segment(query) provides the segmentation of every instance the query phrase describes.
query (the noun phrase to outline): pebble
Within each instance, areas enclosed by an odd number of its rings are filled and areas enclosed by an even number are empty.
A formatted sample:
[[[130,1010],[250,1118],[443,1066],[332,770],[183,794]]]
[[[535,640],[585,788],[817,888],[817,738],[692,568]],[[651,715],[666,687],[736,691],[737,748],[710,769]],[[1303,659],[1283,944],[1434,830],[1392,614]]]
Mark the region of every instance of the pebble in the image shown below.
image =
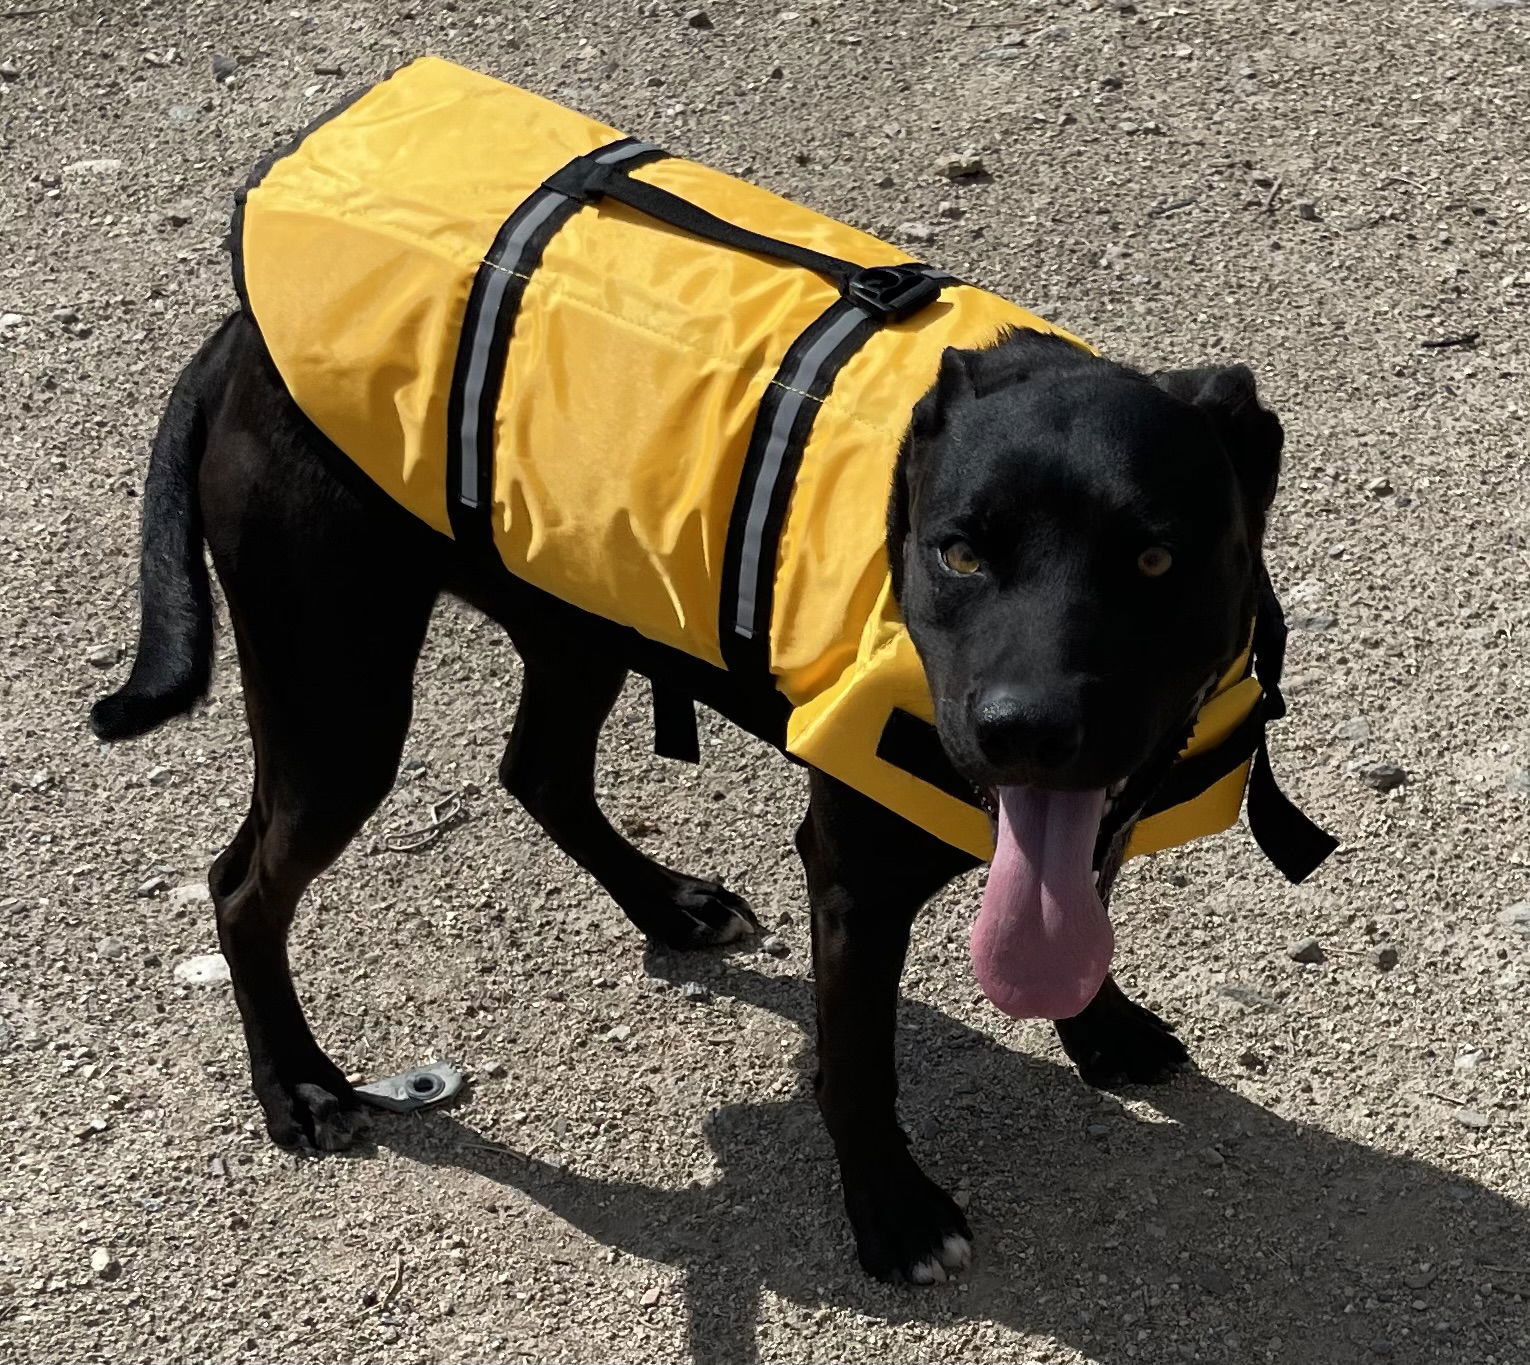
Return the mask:
[[[134,895],[140,898],[147,898],[158,894],[167,887],[168,881],[164,876],[156,874],[149,877],[139,884]]]
[[[315,75],[339,77],[344,74],[344,67],[339,63],[329,62],[315,64],[313,69]]]
[[[1212,1167],[1222,1167],[1225,1163],[1225,1158],[1222,1153],[1213,1147],[1207,1147],[1201,1151],[1200,1156],[1204,1163]]]
[[[1305,964],[1317,964],[1326,961],[1326,956],[1319,940],[1315,938],[1309,938],[1290,944],[1286,950],[1287,957],[1292,961]]]
[[[1363,717],[1356,716],[1341,723],[1337,732],[1340,737],[1355,742],[1361,742],[1368,741],[1371,737],[1371,728],[1369,722]]]
[[[215,986],[229,983],[232,978],[229,967],[221,952],[192,957],[178,964],[173,971],[175,979],[184,984],[195,986]]]
[[[95,1117],[74,1131],[74,1136],[79,1140],[83,1141],[107,1131],[111,1125],[105,1118]]]
[[[1385,793],[1403,786],[1408,780],[1408,774],[1401,766],[1388,763],[1376,763],[1362,767],[1359,774],[1363,783],[1375,791]]]
[[[92,174],[99,175],[112,174],[122,169],[123,161],[118,158],[88,158],[67,164],[63,169],[66,174]]]
[[[486,1074],[492,1079],[504,1079],[508,1077],[509,1070],[505,1063],[501,1062],[493,1062],[488,1068]]]
[[[683,999],[699,1003],[711,1000],[711,991],[701,983],[696,981],[686,981],[681,988],[681,995]]]
[[[927,223],[917,222],[904,222],[897,227],[897,234],[908,241],[919,244],[930,244],[936,240],[936,230]]]
[[[1479,1046],[1464,1046],[1458,1053],[1453,1062],[1453,1070],[1460,1072],[1474,1070],[1489,1058],[1486,1049]]]
[[[125,946],[120,939],[112,937],[104,937],[97,942],[96,949],[98,955],[103,959],[114,960],[121,957],[125,950]]]
[[[1492,1123],[1492,1115],[1473,1108],[1463,1106],[1452,1111],[1452,1116],[1459,1125],[1472,1130],[1484,1130],[1490,1127]]]
[[[185,126],[195,123],[199,116],[200,112],[196,106],[181,104],[176,104],[168,107],[166,111],[167,121],[173,125],[180,126]]]
[[[1312,222],[1319,221],[1319,214],[1315,202],[1308,200],[1298,200],[1295,205],[1295,209],[1299,218],[1305,221]]]
[[[194,209],[188,204],[182,203],[170,207],[162,211],[161,220],[170,227],[177,228],[188,225],[194,217]]]
[[[86,662],[95,668],[106,669],[113,667],[118,661],[120,657],[120,649],[114,645],[100,645],[91,649],[86,656]]]
[[[1370,956],[1373,963],[1379,971],[1386,972],[1395,968],[1399,960],[1398,950],[1390,945],[1382,945],[1371,950]]]
[[[1505,925],[1522,933],[1530,934],[1530,901],[1523,901],[1510,906],[1501,913],[1500,918]]]
[[[24,315],[11,312],[0,313],[0,333],[6,332],[26,321]]]
[[[1094,1123],[1087,1126],[1086,1132],[1089,1137],[1099,1139],[1106,1137],[1110,1130],[1108,1124],[1098,1123]]]
[[[212,75],[216,81],[225,82],[232,78],[238,70],[238,62],[224,55],[214,53],[211,58],[210,64]]]
[[[786,941],[776,934],[770,934],[761,939],[760,950],[775,957],[784,957],[789,953],[790,948]]]
[[[1331,629],[1336,623],[1336,619],[1332,614],[1316,613],[1294,616],[1290,622],[1291,628],[1299,630],[1316,631],[1325,631]]]
[[[173,775],[173,770],[166,765],[157,765],[146,774],[146,781],[150,784],[156,786],[164,786],[169,783]]]
[[[1510,771],[1507,780],[1507,786],[1513,792],[1523,795],[1530,795],[1530,768],[1517,768]]]
[[[209,886],[206,882],[193,882],[176,887],[169,894],[168,898],[171,904],[179,906],[210,904],[212,899]]]
[[[688,26],[700,30],[710,30],[715,27],[706,9],[696,8],[686,12],[684,17]]]
[[[948,179],[955,180],[986,174],[987,168],[980,154],[973,151],[950,153],[943,157],[940,164],[940,173]]]
[[[20,69],[11,61],[0,62],[0,79],[8,82],[18,80],[21,75]]]
[[[618,1042],[625,1041],[631,1036],[631,1027],[625,1024],[620,1024],[610,1029],[602,1038],[606,1041],[613,1041]]]
[[[122,1272],[121,1263],[104,1248],[97,1248],[91,1253],[90,1264],[92,1272],[98,1279],[109,1282],[118,1279]]]
[[[642,1295],[641,1302],[642,1306],[647,1307],[652,1307],[658,1304],[660,1300],[662,1292],[658,1286],[654,1286],[649,1289]]]
[[[1261,1074],[1267,1073],[1269,1066],[1268,1061],[1260,1054],[1250,1049],[1245,1051],[1238,1056],[1238,1064],[1248,1070]]]

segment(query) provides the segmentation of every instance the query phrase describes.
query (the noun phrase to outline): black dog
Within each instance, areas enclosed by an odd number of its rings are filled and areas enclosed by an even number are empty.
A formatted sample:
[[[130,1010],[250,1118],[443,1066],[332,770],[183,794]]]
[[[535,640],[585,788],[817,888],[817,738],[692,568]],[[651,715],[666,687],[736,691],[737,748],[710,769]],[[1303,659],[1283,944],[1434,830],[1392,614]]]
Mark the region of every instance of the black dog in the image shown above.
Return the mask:
[[[220,934],[248,1041],[254,1087],[274,1141],[340,1150],[356,1139],[362,1116],[354,1092],[311,1035],[289,975],[285,941],[299,898],[390,791],[411,715],[413,670],[438,593],[455,593],[503,625],[524,661],[524,690],[500,778],[556,843],[596,878],[647,937],[678,949],[723,943],[756,927],[747,904],[718,885],[659,866],[625,841],[600,813],[593,790],[597,735],[629,670],[681,680],[688,693],[753,732],[771,735],[783,704],[766,680],[748,681],[667,649],[506,576],[487,574],[446,539],[336,471],[343,464],[288,396],[251,322],[238,313],[206,345],[179,380],[154,446],[144,507],[143,620],[132,678],[93,710],[95,732],[112,740],[140,733],[191,707],[209,682],[212,622],[204,540],[226,594],[239,652],[256,763],[250,813],[209,874]],[[1239,655],[1254,608],[1265,514],[1275,490],[1283,434],[1242,367],[1142,375],[1051,337],[1022,332],[983,352],[949,352],[905,439],[888,512],[888,548],[897,593],[936,698],[939,738],[963,776],[994,794],[1002,819],[1081,822],[1092,847],[1102,814],[1085,793],[1119,787],[1176,748],[1201,690]],[[961,1210],[917,1166],[895,1116],[894,1029],[899,979],[915,912],[973,860],[819,772],[811,774],[811,801],[797,838],[810,892],[818,1002],[818,1101],[835,1146],[861,1263],[873,1275],[926,1283],[967,1262],[970,1232]],[[1056,1025],[1065,1048],[1089,1080],[1158,1081],[1187,1058],[1168,1027],[1106,980],[1087,1008]],[[1094,899],[1085,885],[1050,889],[1065,900]]]

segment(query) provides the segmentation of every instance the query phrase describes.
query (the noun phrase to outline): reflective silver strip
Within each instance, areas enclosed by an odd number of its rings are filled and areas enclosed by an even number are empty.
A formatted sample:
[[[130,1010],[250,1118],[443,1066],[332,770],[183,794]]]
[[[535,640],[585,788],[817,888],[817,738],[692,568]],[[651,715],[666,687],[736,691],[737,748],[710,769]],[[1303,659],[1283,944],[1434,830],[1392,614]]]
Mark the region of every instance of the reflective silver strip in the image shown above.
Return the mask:
[[[859,308],[847,308],[802,357],[790,375],[773,381],[785,388],[785,396],[775,410],[759,474],[752,488],[740,561],[738,592],[734,615],[735,633],[745,639],[754,639],[753,621],[763,532],[795,420],[807,398],[802,391],[809,388],[830,356],[849,334],[872,317]]]
[[[510,278],[520,272],[526,247],[532,237],[561,205],[568,202],[567,195],[541,188],[525,203],[520,223],[498,250],[484,259],[492,271],[479,312],[463,394],[460,436],[459,499],[463,506],[477,509],[481,454],[479,439],[479,411],[497,322]],[[658,149],[654,143],[639,142],[610,147],[594,157],[601,164],[615,164]]]

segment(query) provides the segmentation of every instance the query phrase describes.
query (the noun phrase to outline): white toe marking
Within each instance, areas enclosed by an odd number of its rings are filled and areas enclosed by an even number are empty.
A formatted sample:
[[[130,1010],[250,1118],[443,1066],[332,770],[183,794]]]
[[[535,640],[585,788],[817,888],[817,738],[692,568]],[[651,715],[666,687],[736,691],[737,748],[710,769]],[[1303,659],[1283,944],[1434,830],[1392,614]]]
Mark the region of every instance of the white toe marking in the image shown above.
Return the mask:
[[[970,1266],[972,1250],[971,1245],[967,1238],[956,1234],[946,1236],[941,1255],[941,1263],[948,1269],[965,1269]]]
[[[910,1278],[913,1284],[921,1284],[944,1283],[947,1279],[945,1270],[935,1258],[930,1258],[915,1264],[910,1273]]]

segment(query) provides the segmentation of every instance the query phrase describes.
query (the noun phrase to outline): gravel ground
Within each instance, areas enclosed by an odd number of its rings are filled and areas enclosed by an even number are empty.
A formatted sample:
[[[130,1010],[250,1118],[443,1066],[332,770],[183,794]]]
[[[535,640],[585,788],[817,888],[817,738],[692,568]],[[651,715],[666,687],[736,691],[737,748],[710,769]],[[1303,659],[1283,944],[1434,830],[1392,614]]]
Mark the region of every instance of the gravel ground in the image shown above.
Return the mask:
[[[1530,1351],[1530,499],[1527,446],[1530,11],[1522,0],[840,2],[792,0],[793,10],[707,0],[706,18],[642,0],[70,4],[0,0],[0,587],[8,635],[0,698],[0,1087],[0,1359],[41,1361],[884,1360],[1523,1362]],[[898,240],[1059,320],[1119,357],[1154,365],[1245,359],[1288,424],[1288,467],[1270,552],[1292,616],[1291,717],[1274,739],[1286,786],[1344,836],[1344,849],[1307,888],[1285,887],[1241,832],[1133,867],[1118,896],[1121,978],[1183,1028],[1203,1071],[1166,1089],[1102,1097],[1075,1079],[1045,1026],[1010,1023],[979,999],[964,954],[976,883],[958,885],[922,919],[904,985],[904,1117],[931,1172],[970,1202],[979,1260],[957,1284],[918,1292],[870,1284],[858,1271],[809,1090],[807,918],[787,835],[803,801],[796,774],[715,724],[699,771],[653,760],[636,687],[606,738],[607,803],[646,848],[749,894],[788,952],[658,958],[493,784],[515,697],[515,660],[496,630],[444,606],[421,670],[419,711],[399,789],[299,916],[294,962],[316,1029],[342,1064],[373,1076],[446,1055],[474,1077],[450,1111],[378,1122],[374,1153],[313,1161],[276,1151],[259,1132],[228,986],[183,982],[174,968],[216,946],[201,879],[245,802],[250,762],[227,640],[207,708],[133,746],[98,746],[83,720],[133,638],[137,510],[148,436],[175,371],[232,300],[221,243],[232,192],[255,159],[351,86],[428,49],[511,79]],[[412,852],[405,837],[454,795],[464,817]],[[952,184],[942,167],[972,150],[992,180]]]

